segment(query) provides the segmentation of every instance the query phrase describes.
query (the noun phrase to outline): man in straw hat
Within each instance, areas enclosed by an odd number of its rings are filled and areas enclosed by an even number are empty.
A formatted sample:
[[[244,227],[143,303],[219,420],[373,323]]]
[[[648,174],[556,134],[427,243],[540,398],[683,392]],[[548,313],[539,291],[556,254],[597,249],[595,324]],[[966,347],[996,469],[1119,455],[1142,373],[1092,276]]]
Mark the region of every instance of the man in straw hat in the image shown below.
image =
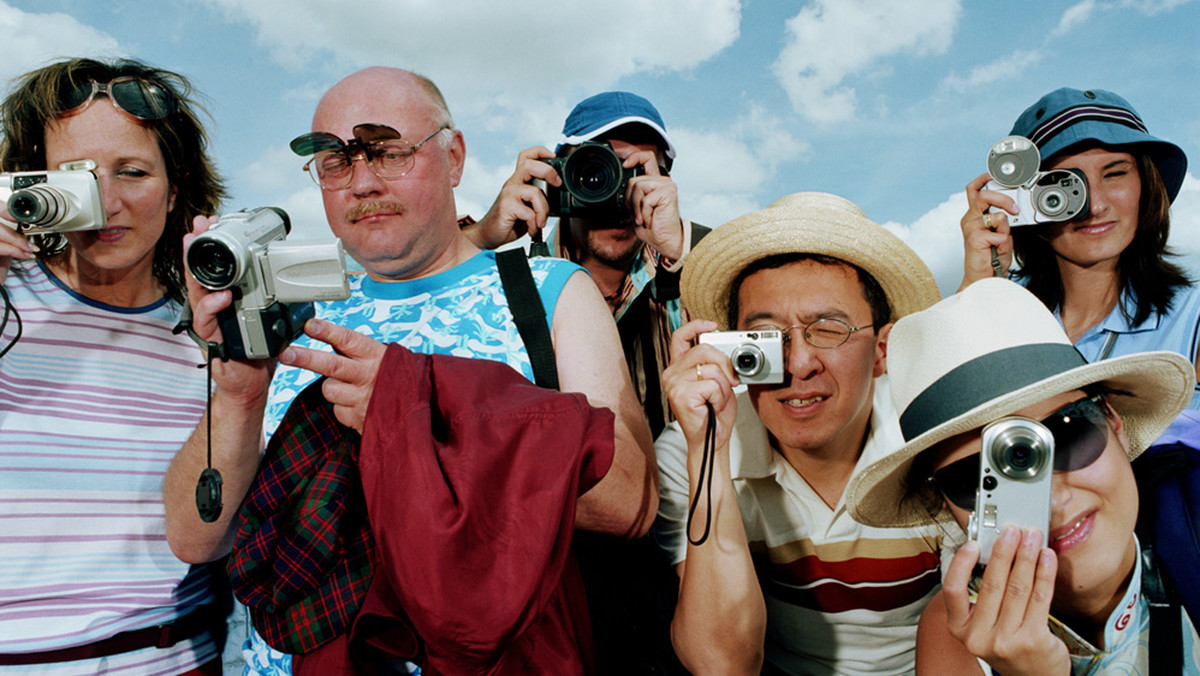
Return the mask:
[[[1034,295],[1010,281],[990,278],[897,323],[890,336],[891,392],[907,443],[858,473],[846,492],[853,517],[877,527],[910,527],[952,520],[965,529],[980,485],[981,428],[1014,415],[1053,437],[1050,519],[1044,529],[996,518],[1000,530],[980,580],[972,582],[974,566],[981,560],[980,543],[971,540],[959,548],[946,570],[943,592],[928,605],[921,620],[917,650],[918,672],[964,674],[996,671],[1003,674],[1198,673],[1195,629],[1184,617],[1181,637],[1175,611],[1173,666],[1156,668],[1149,641],[1170,636],[1152,625],[1142,584],[1143,568],[1134,531],[1138,510],[1138,490],[1130,464],[1188,403],[1195,372],[1186,357],[1166,352],[1131,354],[1088,364],[1069,340],[1054,317]]]
[[[938,292],[930,271],[914,252],[846,199],[822,193],[799,193],[718,227],[694,249],[682,276],[682,299],[694,320],[673,334],[673,362],[663,378],[677,421],[657,440],[661,491],[656,536],[677,566],[682,588],[671,631],[678,655],[694,673],[759,673],[765,660],[769,673],[874,674],[911,672],[918,614],[938,585],[939,544],[936,527],[880,530],[853,522],[841,497],[857,469],[903,445],[886,382],[887,341],[892,321],[937,302]],[[780,329],[785,336],[782,384],[750,384],[743,393],[727,354],[708,344],[691,345],[699,334],[713,330]],[[715,461],[706,462],[705,435],[709,405],[715,414]]]

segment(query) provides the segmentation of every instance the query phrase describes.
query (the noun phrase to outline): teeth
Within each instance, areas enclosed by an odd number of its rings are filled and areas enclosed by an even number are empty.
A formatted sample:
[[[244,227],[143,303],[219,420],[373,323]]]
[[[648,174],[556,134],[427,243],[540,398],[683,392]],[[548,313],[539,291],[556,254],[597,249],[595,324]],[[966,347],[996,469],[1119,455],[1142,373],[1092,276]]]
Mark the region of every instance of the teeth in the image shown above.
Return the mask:
[[[1063,539],[1073,534],[1082,524],[1085,519],[1081,518],[1072,525],[1069,531],[1057,537],[1053,538],[1053,540],[1058,541]]]
[[[802,399],[790,399],[785,401],[786,404],[794,406],[804,406],[821,401],[822,401],[828,397],[822,396],[813,397]]]

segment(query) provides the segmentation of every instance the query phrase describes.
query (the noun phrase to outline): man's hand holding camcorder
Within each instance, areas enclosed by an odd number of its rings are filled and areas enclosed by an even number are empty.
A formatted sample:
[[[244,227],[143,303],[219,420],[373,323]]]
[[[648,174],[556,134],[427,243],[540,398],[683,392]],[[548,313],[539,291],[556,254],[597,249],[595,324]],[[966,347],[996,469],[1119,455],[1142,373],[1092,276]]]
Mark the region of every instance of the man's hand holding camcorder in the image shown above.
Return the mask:
[[[513,241],[526,234],[534,236],[545,228],[550,208],[544,192],[539,186],[531,183],[536,179],[557,187],[562,187],[562,180],[555,168],[540,160],[554,157],[554,153],[542,146],[535,146],[520,152],[514,173],[507,179],[492,206],[480,221],[464,228],[464,232],[478,247],[493,249]]]
[[[279,357],[281,363],[309,370],[328,377],[321,388],[325,398],[334,405],[334,414],[341,423],[362,433],[366,414],[386,346],[368,336],[323,320],[311,319],[305,323],[305,333],[312,338],[326,343],[335,349],[335,354],[292,345],[284,350]]]
[[[638,238],[663,256],[675,262],[682,257],[684,249],[683,226],[678,207],[677,186],[670,177],[662,175],[654,151],[637,151],[627,156],[623,161],[623,167],[628,168],[641,165],[645,173],[630,179],[627,194],[629,209],[636,225]]]

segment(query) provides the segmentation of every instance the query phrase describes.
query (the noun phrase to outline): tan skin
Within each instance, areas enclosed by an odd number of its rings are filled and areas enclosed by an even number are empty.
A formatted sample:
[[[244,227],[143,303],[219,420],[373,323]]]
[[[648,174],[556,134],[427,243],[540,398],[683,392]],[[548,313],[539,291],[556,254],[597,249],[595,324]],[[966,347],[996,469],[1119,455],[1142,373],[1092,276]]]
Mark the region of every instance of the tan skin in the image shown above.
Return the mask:
[[[165,290],[152,273],[155,246],[164,231],[167,215],[174,206],[175,190],[169,183],[165,161],[153,133],[102,101],[100,105],[90,105],[75,115],[52,121],[45,129],[46,160],[49,166],[56,167],[65,162],[86,159],[96,162],[95,173],[99,180],[106,221],[106,229],[67,233],[69,245],[66,254],[46,264],[52,272],[69,287],[88,298],[118,307],[141,307],[161,300]],[[32,243],[12,229],[0,226],[0,282],[8,275],[8,262],[13,258],[29,260],[34,257]]]
[[[713,473],[712,522],[709,540],[699,547],[689,543],[686,560],[677,566],[681,593],[671,629],[673,643],[682,662],[695,674],[758,674],[762,668],[767,612],[752,562],[730,472],[729,441],[738,410],[733,388],[740,383],[727,356],[709,344],[692,345],[699,334],[718,328],[714,322],[698,320],[684,325],[672,335],[672,365],[663,373],[663,384],[688,445],[689,490],[694,494],[699,485],[708,403],[716,413],[716,466]],[[833,349],[814,348],[805,342],[800,328],[793,329],[785,355],[785,381],[777,385],[750,385],[751,402],[771,435],[771,444],[832,509],[837,505],[862,450],[870,416],[874,379],[886,371],[886,341],[890,324],[878,331],[864,330],[853,333],[845,344]],[[771,327],[782,329],[828,317],[844,318],[851,326],[870,325],[872,315],[855,272],[847,266],[803,261],[754,273],[745,279],[739,291],[737,330]]]
[[[641,165],[645,174],[630,179],[626,195],[628,218],[607,227],[570,218],[571,240],[580,246],[571,256],[588,271],[603,295],[609,298],[620,290],[630,270],[639,246],[644,243],[667,258],[678,261],[684,254],[683,225],[679,213],[676,183],[660,171],[661,151],[652,143],[633,144],[617,138],[602,138],[610,144],[626,169]],[[515,172],[508,178],[490,209],[478,223],[464,228],[464,233],[477,245],[484,248],[495,248],[515,240],[525,234],[536,235],[543,232],[548,221],[550,208],[543,191],[530,181],[539,179],[559,188],[563,182],[555,169],[541,160],[554,157],[554,153],[545,147],[534,146],[519,153]]]
[[[1127,456],[1128,444],[1122,421],[1114,412],[1109,420],[1108,445],[1101,457],[1089,466],[1070,472],[1056,472],[1053,479],[1052,507],[1048,547],[1041,547],[1042,535],[1037,529],[1006,528],[996,543],[984,573],[977,602],[971,605],[966,587],[980,552],[973,541],[960,548],[948,567],[941,592],[926,606],[918,630],[917,673],[921,675],[978,673],[977,655],[1005,676],[1027,674],[1070,674],[1066,646],[1047,629],[1048,615],[1053,614],[1095,645],[1101,647],[1104,625],[1126,591],[1137,553],[1133,533],[1137,510],[1137,491]],[[954,437],[925,452],[934,454],[934,471],[980,450],[979,430]],[[1053,397],[1014,413],[1039,420],[1064,405],[1085,395],[1079,390]],[[946,506],[964,529],[969,514],[947,501]]]
[[[1067,336],[1074,342],[1100,322],[1116,307],[1120,294],[1118,256],[1132,241],[1137,230],[1141,182],[1136,160],[1130,153],[1094,148],[1083,152],[1060,157],[1044,165],[1043,170],[1074,168],[1083,170],[1088,182],[1090,211],[1086,218],[1065,223],[1042,226],[1022,226],[1042,228],[1055,253],[1064,289],[1063,304],[1059,311]],[[1012,235],[1005,213],[1017,214],[1015,203],[1009,197],[983,188],[991,178],[984,173],[966,186],[969,208],[960,221],[964,242],[964,275],[960,290],[976,280],[992,276],[990,247],[995,246],[1005,270],[1012,263]],[[1200,366],[1197,366],[1197,381],[1200,382]],[[1194,361],[1200,364],[1200,353]]]
[[[446,143],[434,139],[421,148],[410,173],[398,179],[381,179],[356,159],[351,185],[339,191],[323,191],[327,218],[346,249],[377,282],[423,278],[454,267],[479,251],[458,231],[453,196],[465,162],[465,146],[460,131],[445,131]],[[593,283],[580,272],[567,281],[555,311],[551,332],[562,391],[585,393],[590,404],[608,408],[616,414],[614,463],[603,479],[579,499],[576,524],[580,528],[621,535],[641,535],[649,528],[657,509],[657,477],[649,430],[629,380],[615,327]],[[263,449],[262,422],[274,360],[263,361],[214,363],[213,416],[213,462],[224,475],[225,509],[219,521],[208,525],[198,519],[193,498],[196,478],[205,465],[206,437],[204,421],[171,464],[165,484],[168,541],[182,561],[209,561],[228,553],[234,533],[231,522],[255,475]],[[424,138],[436,127],[437,109],[409,73],[391,68],[369,68],[347,77],[325,95],[314,114],[314,130],[332,132],[344,139],[351,138],[353,126],[363,122],[386,123],[411,138]],[[334,354],[292,346],[278,356],[281,362],[329,376],[323,389],[341,423],[361,431],[385,346],[366,336],[320,320],[309,320],[305,333],[334,347]],[[229,291],[209,293],[189,279],[189,297],[193,303],[195,330],[204,339],[222,342],[214,314],[230,304]],[[209,227],[212,219],[196,219],[197,234]]]

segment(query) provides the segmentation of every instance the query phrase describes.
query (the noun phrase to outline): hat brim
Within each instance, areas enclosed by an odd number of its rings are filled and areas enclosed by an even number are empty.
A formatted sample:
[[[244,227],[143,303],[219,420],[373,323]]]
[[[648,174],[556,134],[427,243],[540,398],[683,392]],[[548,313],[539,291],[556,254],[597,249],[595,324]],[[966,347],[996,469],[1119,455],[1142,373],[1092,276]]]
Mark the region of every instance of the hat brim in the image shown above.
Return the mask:
[[[992,399],[914,438],[897,451],[869,467],[853,479],[846,494],[852,517],[863,524],[876,527],[909,527],[932,523],[949,517],[948,513],[929,509],[930,501],[920,488],[910,490],[909,475],[913,463],[920,453],[953,436],[974,430],[1001,417],[1063,393],[1099,383],[1112,393],[1108,400],[1122,419],[1129,443],[1128,456],[1131,461],[1147,448],[1188,404],[1196,372],[1187,358],[1173,352],[1146,352],[1085,364]]]
[[[1106,122],[1086,120],[1074,124],[1051,137],[1040,150],[1045,162],[1072,151],[1081,146],[1089,145],[1124,151],[1143,150],[1149,153],[1161,176],[1171,202],[1178,195],[1186,175],[1187,161],[1186,154],[1179,146],[1135,129]]]
[[[870,273],[884,290],[892,310],[892,320],[927,307],[941,299],[936,283],[929,269],[916,253],[894,234],[861,215],[852,204],[834,196],[817,193],[804,193],[783,198],[765,209],[739,217],[713,230],[689,254],[681,276],[681,299],[691,317],[716,321],[722,330],[730,329],[728,315],[732,285],[745,268],[758,260],[776,255],[798,253],[826,256],[850,263]]]

